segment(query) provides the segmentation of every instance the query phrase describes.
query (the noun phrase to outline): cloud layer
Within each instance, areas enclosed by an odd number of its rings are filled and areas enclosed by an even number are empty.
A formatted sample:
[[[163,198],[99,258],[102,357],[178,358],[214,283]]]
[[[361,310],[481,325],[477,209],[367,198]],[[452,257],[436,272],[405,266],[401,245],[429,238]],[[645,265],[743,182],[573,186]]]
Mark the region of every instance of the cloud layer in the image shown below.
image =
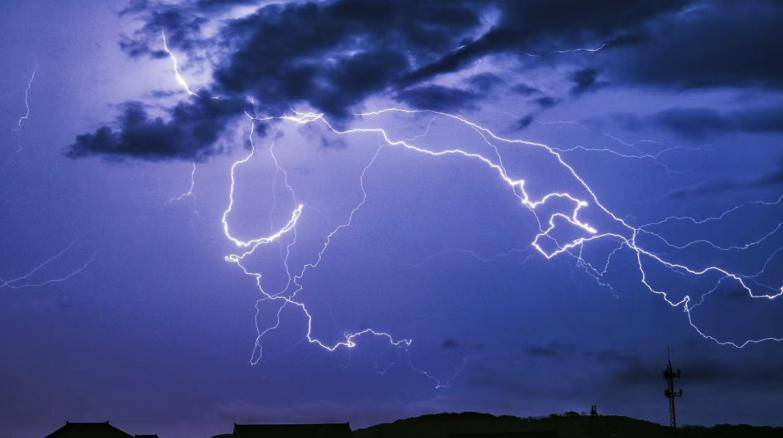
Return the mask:
[[[722,87],[783,87],[783,61],[776,54],[783,51],[780,22],[783,4],[761,0],[748,2],[668,0],[652,2],[641,0],[618,2],[607,0],[588,2],[573,0],[537,1],[440,2],[405,0],[301,2],[265,5],[238,19],[225,15],[233,7],[253,5],[254,1],[198,0],[178,5],[135,0],[120,14],[142,21],[139,30],[119,43],[129,56],[163,57],[158,39],[165,30],[170,46],[198,58],[219,60],[204,94],[222,98],[216,102],[194,97],[170,109],[168,118],[150,118],[139,103],[126,103],[115,123],[78,137],[67,152],[70,157],[97,155],[154,159],[200,159],[218,152],[214,145],[225,125],[240,114],[251,97],[266,114],[280,114],[302,106],[323,112],[333,119],[344,120],[370,97],[381,96],[411,107],[450,111],[473,111],[498,87],[509,86],[520,95],[531,95],[534,111],[519,121],[518,128],[525,128],[537,114],[566,100],[613,85],[667,88]],[[512,84],[491,73],[476,74],[456,85],[438,82],[447,74],[465,75],[465,68],[486,57],[500,57],[517,64],[520,71],[531,66],[566,64],[565,82],[572,85],[562,96],[547,96],[528,85]],[[779,130],[779,121],[752,114],[733,124],[720,120],[721,115],[671,109],[652,121],[691,138],[731,129]]]

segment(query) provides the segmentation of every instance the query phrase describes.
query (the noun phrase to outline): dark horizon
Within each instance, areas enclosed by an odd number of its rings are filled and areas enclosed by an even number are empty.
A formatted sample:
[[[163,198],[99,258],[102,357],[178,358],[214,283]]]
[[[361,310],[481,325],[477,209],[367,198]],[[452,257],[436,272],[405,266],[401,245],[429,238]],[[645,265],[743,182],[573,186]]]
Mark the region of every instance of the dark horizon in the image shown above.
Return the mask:
[[[229,431],[215,435],[210,438],[238,438],[284,436],[331,438],[409,436],[413,433],[422,437],[459,436],[527,436],[544,437],[599,436],[629,434],[640,437],[655,436],[742,437],[770,437],[777,433],[783,432],[783,428],[720,424],[711,426],[685,425],[676,428],[629,417],[599,414],[595,410],[590,413],[569,411],[536,417],[498,416],[476,412],[432,413],[354,429],[346,422],[312,423],[232,423]],[[157,434],[133,434],[109,422],[67,422],[46,438],[62,438],[88,435],[121,438],[157,438]],[[521,433],[528,433],[533,435],[517,435]]]
[[[682,370],[676,416],[684,424],[742,423],[783,427],[778,407],[783,403],[783,150],[783,4],[773,0],[574,1],[260,0],[12,0],[2,11],[0,93],[0,436],[42,436],[64,419],[96,418],[174,438],[219,431],[236,421],[346,422],[361,426],[433,412],[473,411],[524,416],[586,410],[595,403],[603,411],[668,425],[666,351],[670,346],[673,366]]]

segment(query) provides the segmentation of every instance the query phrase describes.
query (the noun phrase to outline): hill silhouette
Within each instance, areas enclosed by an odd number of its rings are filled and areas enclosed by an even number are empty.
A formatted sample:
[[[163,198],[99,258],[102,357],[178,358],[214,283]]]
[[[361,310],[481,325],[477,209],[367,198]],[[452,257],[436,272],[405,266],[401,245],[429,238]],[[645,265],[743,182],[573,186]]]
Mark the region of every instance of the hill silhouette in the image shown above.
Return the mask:
[[[674,436],[678,437],[719,438],[729,437],[770,438],[783,436],[783,428],[748,426],[750,425],[719,425],[711,427],[693,426],[686,426],[673,431],[669,427],[646,421],[620,416],[601,416],[593,417],[572,412],[540,418],[522,418],[511,416],[496,416],[489,414],[470,412],[427,415],[377,425],[353,431],[356,438],[414,438],[489,437],[499,438],[508,437],[520,438],[622,437],[631,437],[638,438]]]

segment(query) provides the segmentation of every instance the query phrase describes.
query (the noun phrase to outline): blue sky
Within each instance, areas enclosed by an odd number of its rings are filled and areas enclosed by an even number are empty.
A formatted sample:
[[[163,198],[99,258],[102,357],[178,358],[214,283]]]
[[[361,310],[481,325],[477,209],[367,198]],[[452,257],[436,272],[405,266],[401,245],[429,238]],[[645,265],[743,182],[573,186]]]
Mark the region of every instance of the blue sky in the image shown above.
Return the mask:
[[[667,413],[661,376],[667,345],[683,373],[682,421],[693,425],[732,422],[780,425],[781,305],[781,158],[780,6],[772,2],[676,1],[633,5],[532,2],[370,3],[357,1],[275,3],[200,0],[187,2],[11,2],[0,20],[9,37],[1,41],[0,128],[0,326],[0,435],[35,436],[55,429],[65,421],[111,421],[132,432],[175,436],[226,432],[234,421],[349,421],[356,427],[430,412],[470,410],[527,416],[599,406],[600,411],[665,422]],[[255,246],[234,244],[279,234]],[[253,249],[236,264],[225,258]],[[577,200],[587,202],[573,217]]]

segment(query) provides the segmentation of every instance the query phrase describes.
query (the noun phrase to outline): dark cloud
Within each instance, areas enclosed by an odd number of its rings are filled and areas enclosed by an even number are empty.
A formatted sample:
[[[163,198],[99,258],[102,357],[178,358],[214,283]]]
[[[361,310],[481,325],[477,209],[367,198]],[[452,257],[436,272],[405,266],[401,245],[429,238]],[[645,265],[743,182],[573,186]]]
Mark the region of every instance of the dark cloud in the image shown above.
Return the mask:
[[[265,112],[276,115],[305,104],[338,120],[349,118],[352,110],[373,95],[389,96],[413,107],[456,111],[474,109],[482,98],[505,82],[490,72],[467,77],[458,88],[431,83],[441,74],[456,72],[486,55],[503,55],[525,66],[532,62],[553,62],[552,57],[530,58],[525,53],[555,53],[559,50],[604,45],[602,50],[581,57],[580,68],[566,78],[572,82],[571,93],[574,97],[606,85],[605,77],[615,82],[678,87],[733,86],[751,85],[777,87],[783,85],[783,27],[779,26],[783,5],[775,2],[755,0],[749,2],[669,0],[649,1],[508,0],[439,2],[412,0],[341,0],[260,5],[253,14],[234,20],[224,13],[234,6],[257,4],[248,0],[193,0],[177,5],[154,1],[134,0],[120,14],[141,20],[141,28],[121,41],[122,48],[131,56],[162,57],[160,32],[165,31],[170,46],[194,58],[209,57],[217,60],[212,83],[204,89],[229,101],[242,101],[250,96],[262,103]],[[747,114],[728,124],[718,114],[672,113],[658,115],[655,122],[686,136],[698,137],[716,132],[778,130],[780,120],[769,114]],[[82,156],[92,152],[132,155],[139,147],[128,147],[121,140],[134,134],[105,130],[80,137],[71,156]],[[190,111],[183,105],[172,111],[171,122],[141,119],[159,132],[189,132],[194,125],[187,116],[183,121],[173,112],[202,113],[198,101]],[[175,144],[154,153],[145,151],[140,157],[183,157],[183,147]],[[541,92],[529,85],[517,84],[511,89],[520,95],[533,96]],[[555,98],[542,95],[533,101],[543,110],[556,103]],[[195,145],[203,150],[197,156],[212,153],[204,140],[212,135],[199,135]],[[219,29],[216,35],[204,36],[208,23]],[[518,128],[526,127],[536,114],[520,119]],[[133,113],[121,116],[120,122],[133,119]],[[584,53],[573,52],[563,62]],[[231,119],[221,112],[220,123]],[[174,126],[181,121],[191,126]],[[216,125],[209,132],[221,131]]]
[[[604,48],[615,48],[639,45],[650,40],[650,34],[643,28],[638,28],[619,35],[607,41]]]
[[[697,359],[683,362],[683,371],[687,377],[697,384],[731,384],[743,387],[751,386],[757,388],[783,388],[783,378],[779,371],[783,365],[779,362],[756,363],[753,367],[747,367],[723,363],[717,360],[708,358],[697,358]]]
[[[474,92],[488,93],[505,84],[505,81],[496,75],[492,73],[485,72],[471,76],[466,81],[466,82]]]
[[[675,366],[682,370],[682,379],[687,381],[689,385],[706,385],[721,384],[727,388],[783,388],[783,376],[779,371],[783,364],[771,362],[756,362],[753,367],[746,367],[707,356],[697,356],[686,357]],[[638,356],[636,359],[623,364],[617,368],[611,378],[613,383],[624,386],[629,385],[647,385],[659,384],[665,363],[659,361],[653,362]]]
[[[537,108],[523,117],[519,118],[511,129],[512,131],[525,129],[534,121],[536,117],[546,110],[560,103],[560,100],[551,96],[541,95],[543,96],[529,100],[529,102],[535,104]],[[520,94],[541,94],[541,91],[524,85],[514,87],[516,88],[520,88]]]
[[[720,112],[711,108],[671,108],[646,117],[639,117],[632,114],[615,114],[612,119],[627,129],[640,130],[646,127],[665,128],[683,137],[695,140],[701,140],[712,136],[740,132],[760,133],[783,132],[783,107],[773,107],[755,108],[724,112]]]
[[[461,381],[468,387],[487,389],[504,394],[514,394],[518,396],[522,394],[529,396],[538,395],[542,393],[542,389],[536,386],[535,383],[518,375],[510,376],[505,375],[499,372],[495,369],[481,364],[475,364],[467,369],[462,377]]]
[[[584,353],[585,356],[596,360],[603,364],[616,364],[637,362],[639,360],[637,356],[625,351],[610,349],[604,349],[606,350],[590,351]]]
[[[466,90],[438,85],[428,85],[409,89],[401,92],[396,95],[396,99],[418,109],[443,110],[454,110],[473,109],[475,102],[479,97],[478,95]]]
[[[467,64],[486,55],[502,53],[520,54],[529,52],[544,53],[564,48],[579,47],[601,41],[610,41],[634,31],[647,22],[666,13],[678,10],[689,2],[682,0],[665,0],[653,2],[641,0],[618,2],[610,0],[603,0],[586,2],[577,0],[538,0],[522,2],[511,0],[494,4],[501,10],[500,21],[487,32],[469,43],[410,73],[403,79],[407,83],[415,83],[446,73],[457,71]]]
[[[451,348],[456,348],[460,346],[460,344],[457,340],[451,339],[447,339],[442,342],[441,347],[444,348],[450,349]]]
[[[260,3],[259,0],[199,0],[195,2],[196,8],[203,11],[209,11],[218,10],[230,7],[240,6],[257,5]]]
[[[599,80],[598,77],[598,70],[591,68],[584,69],[578,70],[571,74],[570,79],[572,81],[573,85],[571,89],[571,94],[577,96],[590,91],[593,91],[604,86],[608,85],[608,82]]]
[[[199,46],[203,40],[200,37],[203,26],[209,22],[209,18],[191,7],[183,7],[144,0],[130,1],[129,6],[120,12],[120,16],[129,16],[138,17],[143,23],[142,27],[129,36],[124,34],[119,41],[120,48],[132,57],[149,56],[155,58],[162,58],[167,56],[162,45],[162,35],[165,31],[168,46],[185,51],[191,51]]]
[[[608,52],[614,73],[625,82],[670,87],[752,86],[783,87],[783,57],[778,55],[783,52],[783,2],[768,0],[752,0],[740,2],[725,0],[718,0],[699,3],[685,12],[650,24],[638,33],[635,42],[623,45],[626,49],[618,53]]]
[[[558,103],[558,100],[550,96],[542,96],[544,97],[537,98],[532,101],[533,102],[542,108],[548,108],[553,106]]]
[[[68,147],[67,155],[73,158],[94,155],[100,155],[108,157],[133,157],[151,160],[158,160],[170,158],[195,159],[202,159],[219,152],[215,145],[217,139],[229,119],[242,110],[242,104],[232,100],[223,100],[213,99],[207,96],[175,106],[171,111],[171,118],[167,122],[158,117],[150,117],[144,106],[137,102],[125,103],[122,114],[118,118],[114,127],[104,126],[89,134],[79,135],[74,143]]]
[[[757,189],[779,184],[783,184],[783,161],[781,161],[776,169],[770,172],[764,173],[757,177],[740,180],[719,180],[709,181],[693,186],[672,191],[667,194],[671,198],[677,198],[694,195],[714,194],[728,191]]]
[[[529,347],[525,350],[528,355],[536,357],[549,358],[556,358],[568,354],[573,353],[574,349],[573,345],[561,344],[563,343],[553,341],[541,346],[533,346]]]
[[[512,129],[516,130],[520,130],[525,128],[529,126],[534,120],[535,116],[531,114],[529,114],[517,120],[516,124],[515,125]]]
[[[705,108],[673,108],[655,114],[649,117],[649,122],[653,124],[670,130],[683,137],[699,140],[712,135],[723,134],[736,131],[742,128],[739,118],[729,115],[724,115],[713,109]]]
[[[535,94],[541,93],[542,92],[538,89],[529,85],[521,83],[513,86],[512,91],[518,94],[525,96],[529,96]]]
[[[451,338],[446,338],[448,339],[444,339],[440,346],[446,349],[482,349],[485,347],[482,343],[475,340],[466,339],[460,340],[455,339]]]
[[[771,108],[759,108],[722,113],[715,110],[706,108],[684,109],[676,108],[658,113],[653,118],[654,123],[672,130],[683,136],[693,138],[703,138],[711,135],[743,131],[756,133],[771,132],[783,132],[783,107],[773,107]]]
[[[350,109],[375,93],[388,92],[413,106],[440,109],[462,109],[471,107],[475,98],[472,92],[433,85],[398,87],[399,79],[416,64],[426,63],[454,47],[480,24],[480,8],[468,2],[451,3],[385,0],[370,2],[360,0],[264,5],[245,18],[221,21],[218,36],[207,39],[201,34],[204,26],[228,7],[250,2],[203,0],[176,5],[146,1],[133,1],[120,14],[134,17],[144,22],[140,29],[119,43],[130,56],[162,57],[162,31],[171,47],[186,52],[214,51],[222,57],[208,91],[230,102],[243,101],[248,95],[263,103],[265,112],[275,114],[283,113],[300,104],[307,104],[337,120],[348,117]],[[173,108],[169,122],[149,117],[139,104],[129,103],[114,129],[106,126],[93,133],[79,136],[67,153],[71,158],[95,154],[129,156],[150,159],[203,157],[215,152],[213,144],[224,124],[239,113],[237,105],[214,104],[198,98]]]
[[[180,96],[184,94],[183,90],[153,90],[147,95],[155,99],[164,99],[169,98],[175,96]]]
[[[537,346],[539,347],[529,347],[526,351],[530,356],[539,357],[560,357],[560,352],[556,349],[549,347],[543,347]]]
[[[215,72],[216,88],[221,93],[253,95],[271,111],[284,111],[297,104],[306,103],[334,117],[346,117],[348,109],[374,94],[388,90],[397,92],[402,97],[415,97],[416,91],[407,92],[399,84],[403,76],[418,64],[422,64],[457,46],[460,40],[480,25],[479,12],[470,3],[460,2],[383,1],[341,0],[336,2],[277,5],[264,6],[251,16],[232,22],[223,29],[224,38],[239,48]],[[455,102],[462,105],[463,100],[456,97]]]

